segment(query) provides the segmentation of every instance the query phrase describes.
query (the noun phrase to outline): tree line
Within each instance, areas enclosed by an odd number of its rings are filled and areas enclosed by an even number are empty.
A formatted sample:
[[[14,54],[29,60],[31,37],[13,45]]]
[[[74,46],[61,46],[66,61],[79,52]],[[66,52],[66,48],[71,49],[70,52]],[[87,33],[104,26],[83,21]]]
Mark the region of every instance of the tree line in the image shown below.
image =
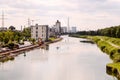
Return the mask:
[[[96,36],[97,35],[102,36],[106,36],[111,37],[120,38],[120,25],[118,26],[113,26],[108,28],[100,29],[99,29],[95,31],[80,31],[75,34],[85,35],[89,35]]]
[[[18,47],[18,44],[24,44],[24,41],[31,40],[32,40],[31,37],[31,31],[30,27],[26,27],[28,28],[24,28],[23,31],[13,30],[9,29],[5,31],[0,31],[0,46],[3,47],[8,47],[12,49],[12,47],[13,49],[16,44]]]

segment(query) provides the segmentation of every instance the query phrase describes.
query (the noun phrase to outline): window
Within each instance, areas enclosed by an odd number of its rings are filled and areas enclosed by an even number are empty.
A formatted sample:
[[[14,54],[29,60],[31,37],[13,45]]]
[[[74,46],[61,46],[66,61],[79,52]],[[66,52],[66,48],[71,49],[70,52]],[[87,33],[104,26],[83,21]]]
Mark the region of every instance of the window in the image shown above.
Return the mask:
[[[38,34],[38,31],[36,31],[36,34]]]
[[[35,28],[38,29],[38,27]]]
[[[38,37],[38,34],[36,34],[36,37]]]

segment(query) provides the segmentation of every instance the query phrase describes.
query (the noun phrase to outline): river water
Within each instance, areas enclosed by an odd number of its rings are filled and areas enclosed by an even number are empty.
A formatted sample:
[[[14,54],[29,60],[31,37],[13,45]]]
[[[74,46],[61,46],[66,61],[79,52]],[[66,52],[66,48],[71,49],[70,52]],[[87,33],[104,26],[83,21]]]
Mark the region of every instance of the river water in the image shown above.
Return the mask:
[[[14,61],[9,61],[5,63],[1,63],[0,66],[0,80],[115,80],[114,78],[106,74],[106,64],[112,62],[106,54],[100,51],[100,49],[94,44],[86,43],[82,43],[79,41],[84,39],[77,38],[73,38],[65,36],[62,37],[65,38],[61,41],[56,43],[51,44],[44,49],[40,49],[40,48],[29,51],[16,57]]]

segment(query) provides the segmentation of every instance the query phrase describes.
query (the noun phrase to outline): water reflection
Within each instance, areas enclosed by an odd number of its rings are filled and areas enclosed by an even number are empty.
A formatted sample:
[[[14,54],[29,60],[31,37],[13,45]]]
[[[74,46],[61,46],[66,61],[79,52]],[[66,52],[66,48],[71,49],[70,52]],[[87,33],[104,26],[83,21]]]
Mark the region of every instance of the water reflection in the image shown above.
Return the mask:
[[[24,52],[24,57],[26,57],[26,52]]]
[[[47,50],[49,50],[49,45],[48,44],[43,46],[40,48]]]

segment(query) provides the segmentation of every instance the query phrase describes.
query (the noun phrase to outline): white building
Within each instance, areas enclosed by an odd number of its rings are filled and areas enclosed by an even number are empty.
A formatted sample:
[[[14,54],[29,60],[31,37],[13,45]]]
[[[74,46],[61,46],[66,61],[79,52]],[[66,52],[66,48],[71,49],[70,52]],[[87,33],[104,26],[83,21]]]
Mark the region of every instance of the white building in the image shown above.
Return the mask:
[[[48,25],[40,25],[36,24],[35,26],[31,26],[31,38],[33,38],[37,40],[40,38],[43,40],[41,41],[47,41],[49,37],[49,29]]]
[[[67,27],[61,27],[61,33],[67,33]]]
[[[55,27],[56,33],[60,34],[61,32],[61,23],[58,19],[55,25]]]
[[[77,31],[76,27],[71,27],[71,33],[76,33]]]
[[[0,27],[0,31],[6,31],[7,29],[7,27]]]
[[[51,29],[50,27],[50,32],[49,33],[51,37],[55,36],[54,37],[56,36],[55,32],[55,28],[53,26]]]

